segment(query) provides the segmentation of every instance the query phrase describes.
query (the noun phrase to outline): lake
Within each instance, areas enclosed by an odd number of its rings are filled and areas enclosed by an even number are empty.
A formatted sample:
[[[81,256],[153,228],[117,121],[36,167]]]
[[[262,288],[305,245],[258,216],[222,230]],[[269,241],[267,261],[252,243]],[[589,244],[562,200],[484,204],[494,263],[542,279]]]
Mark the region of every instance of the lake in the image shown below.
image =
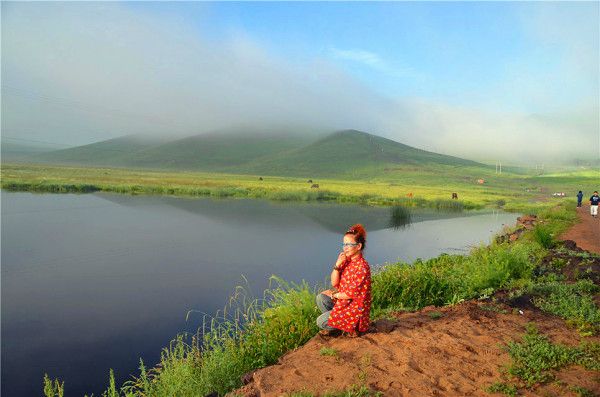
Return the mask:
[[[1,191],[1,212],[2,396],[41,396],[43,373],[65,380],[67,396],[99,395],[107,386],[109,368],[114,368],[119,385],[136,371],[141,357],[149,367],[158,362],[160,351],[176,334],[184,331],[195,332],[202,323],[202,313],[213,314],[224,306],[237,285],[247,285],[255,296],[261,297],[270,275],[275,274],[288,281],[306,280],[313,285],[325,282],[341,248],[342,233],[353,223],[363,223],[368,232],[365,256],[373,268],[388,262],[434,257],[442,253],[466,253],[471,246],[486,242],[505,225],[513,225],[518,215],[494,212],[447,213],[421,210],[411,212],[409,225],[391,221],[391,209],[348,205],[283,203],[255,200],[221,200],[101,194],[75,195],[12,193]]]

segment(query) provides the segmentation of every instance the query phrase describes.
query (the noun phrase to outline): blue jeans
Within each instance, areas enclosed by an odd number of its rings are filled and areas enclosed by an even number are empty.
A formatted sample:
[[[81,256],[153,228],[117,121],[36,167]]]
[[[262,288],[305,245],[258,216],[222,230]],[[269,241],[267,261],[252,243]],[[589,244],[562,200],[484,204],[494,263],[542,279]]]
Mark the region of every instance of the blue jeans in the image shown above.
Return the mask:
[[[322,293],[316,296],[316,302],[317,306],[322,313],[316,320],[318,327],[323,330],[335,330],[336,328],[328,326],[327,324],[330,314],[330,313],[334,306],[334,301],[330,297]]]

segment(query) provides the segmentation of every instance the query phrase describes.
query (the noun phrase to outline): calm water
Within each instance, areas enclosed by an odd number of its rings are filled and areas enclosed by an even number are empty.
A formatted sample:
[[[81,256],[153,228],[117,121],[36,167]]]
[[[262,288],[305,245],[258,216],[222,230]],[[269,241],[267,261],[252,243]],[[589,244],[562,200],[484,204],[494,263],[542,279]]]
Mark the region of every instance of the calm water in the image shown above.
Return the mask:
[[[160,350],[179,332],[196,330],[201,323],[202,314],[192,314],[186,323],[186,313],[190,310],[212,314],[223,306],[236,285],[244,284],[243,274],[255,295],[261,296],[272,273],[291,281],[306,280],[313,284],[325,281],[340,249],[341,234],[351,223],[362,222],[369,233],[365,256],[373,267],[391,261],[433,257],[443,252],[459,253],[488,239],[505,224],[514,224],[517,215],[500,213],[476,214],[412,213],[412,224],[399,228],[390,227],[390,209],[322,204],[281,204],[264,201],[234,200],[186,199],[99,194],[89,195],[44,195],[2,192],[1,221],[2,396],[40,396],[43,373],[65,380],[67,396],[98,395],[106,387],[109,368],[114,368],[119,384],[137,369],[140,356],[149,366],[157,362]]]

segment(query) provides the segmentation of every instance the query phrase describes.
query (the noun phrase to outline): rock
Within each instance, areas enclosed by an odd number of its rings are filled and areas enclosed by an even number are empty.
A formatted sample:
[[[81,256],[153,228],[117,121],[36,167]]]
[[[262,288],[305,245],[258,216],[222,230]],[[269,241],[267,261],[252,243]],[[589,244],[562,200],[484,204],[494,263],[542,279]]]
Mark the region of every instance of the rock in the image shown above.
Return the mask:
[[[380,319],[375,322],[374,325],[375,332],[388,333],[392,332],[396,327],[397,326],[396,322],[391,320],[385,319]]]
[[[241,380],[244,385],[246,385],[252,382],[253,380],[253,376],[255,372],[256,371],[251,371],[247,373],[243,375],[242,374]]]
[[[569,250],[574,251],[578,250],[578,248],[575,242],[571,240],[564,240],[562,243],[563,247]]]
[[[517,225],[523,226],[525,229],[530,230],[534,228],[536,223],[537,223],[537,216],[533,215],[524,215],[524,216],[517,218]]]

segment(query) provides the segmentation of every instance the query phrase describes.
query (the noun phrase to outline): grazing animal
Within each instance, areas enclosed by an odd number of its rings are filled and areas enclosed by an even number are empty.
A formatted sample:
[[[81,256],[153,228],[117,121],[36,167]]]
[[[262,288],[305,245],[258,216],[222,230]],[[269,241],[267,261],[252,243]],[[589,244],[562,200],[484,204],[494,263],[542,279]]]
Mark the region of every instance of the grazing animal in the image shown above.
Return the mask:
[[[264,179],[261,177],[259,177],[259,180],[262,181]]]
[[[452,193],[452,199],[458,199],[458,194],[456,193]]]
[[[319,184],[313,184],[312,183],[311,188],[319,188]]]
[[[411,192],[407,194],[408,199],[409,198],[412,198],[413,197],[413,193]]]
[[[312,179],[310,179],[306,182],[309,183],[313,183]]]

